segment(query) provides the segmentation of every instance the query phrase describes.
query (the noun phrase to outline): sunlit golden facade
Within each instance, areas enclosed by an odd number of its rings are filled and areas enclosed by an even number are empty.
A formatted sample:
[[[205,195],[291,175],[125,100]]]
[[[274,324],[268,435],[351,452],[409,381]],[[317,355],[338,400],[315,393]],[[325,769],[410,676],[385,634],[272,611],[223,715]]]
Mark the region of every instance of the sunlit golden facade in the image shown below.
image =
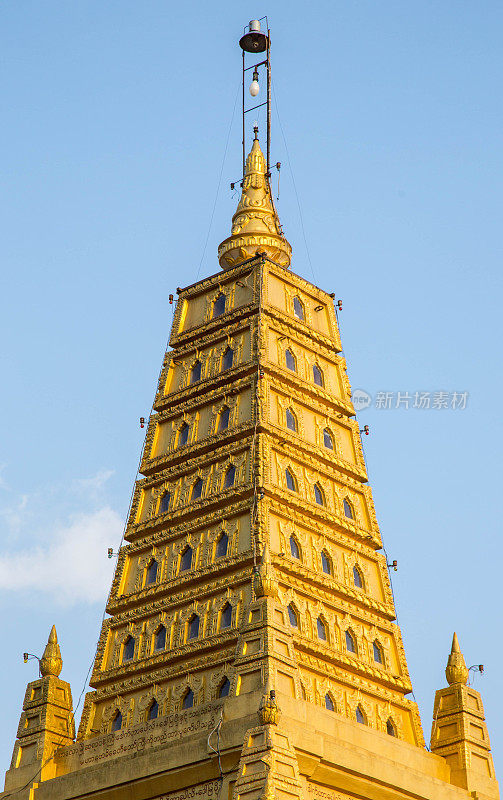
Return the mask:
[[[223,800],[335,800],[421,798],[425,800],[496,800],[498,792],[480,695],[466,684],[468,673],[455,638],[447,672],[449,686],[437,692],[430,753],[426,749],[417,707],[411,699],[411,686],[354,411],[332,296],[288,270],[292,251],[282,232],[270,193],[260,144],[256,138],[247,161],[241,198],[230,235],[219,248],[220,272],[180,290],[170,339],[147,432],[141,468],[108,602],[91,681],[76,741],[72,737],[71,694],[60,708],[60,732],[42,727],[43,709],[37,725],[25,725],[31,702],[26,700],[4,796],[41,800],[102,800],[216,798]],[[59,681],[54,664],[41,682]],[[54,714],[53,695],[46,692],[45,709]]]

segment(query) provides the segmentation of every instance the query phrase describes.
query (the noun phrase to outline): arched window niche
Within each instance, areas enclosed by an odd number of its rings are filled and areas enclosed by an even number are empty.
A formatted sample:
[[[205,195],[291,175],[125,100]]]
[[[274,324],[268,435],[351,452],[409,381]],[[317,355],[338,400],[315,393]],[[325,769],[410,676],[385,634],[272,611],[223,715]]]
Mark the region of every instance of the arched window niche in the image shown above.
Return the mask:
[[[318,638],[323,641],[328,641],[328,631],[326,623],[322,617],[317,617],[317,630]]]
[[[234,465],[230,465],[225,473],[224,482],[224,489],[230,488],[234,485],[236,469]]]
[[[285,354],[285,363],[287,368],[291,371],[296,372],[296,360],[294,355],[290,349],[286,349]]]
[[[227,602],[222,609],[220,613],[220,629],[225,629],[231,627],[232,619],[232,606]]]
[[[221,371],[225,371],[233,367],[233,363],[234,351],[229,345],[224,352],[222,358],[221,367]]]
[[[164,625],[160,625],[156,632],[154,636],[154,651],[164,650],[166,645],[166,639],[167,633],[166,629]]]
[[[293,299],[293,308],[295,317],[303,322],[305,320],[305,316],[304,307],[301,301],[297,295]]]
[[[343,507],[345,516],[350,519],[354,520],[355,519],[353,506],[352,505],[350,501],[346,498],[344,498],[343,503]]]
[[[111,732],[116,732],[122,729],[122,716],[121,711],[117,710],[112,720],[111,727]]]
[[[193,707],[194,703],[194,694],[192,689],[188,688],[185,692],[182,699],[182,709],[188,709]]]
[[[215,558],[219,559],[224,557],[227,555],[228,547],[228,536],[224,531],[218,538],[216,542],[215,553]]]
[[[228,406],[224,406],[221,410],[218,417],[217,432],[218,433],[225,431],[229,427],[230,413],[230,409]]]
[[[290,430],[297,432],[297,422],[295,414],[287,407],[285,414],[286,418],[286,427]]]
[[[288,604],[288,611],[289,621],[291,626],[297,628],[299,627],[299,622],[298,615],[296,610],[292,604]]]
[[[153,558],[148,565],[146,569],[145,580],[145,585],[151,585],[157,581],[158,569],[158,562]]]
[[[128,636],[123,645],[122,652],[122,663],[130,661],[134,658],[135,644],[135,640],[132,636]]]
[[[225,313],[226,305],[226,297],[224,293],[220,293],[213,303],[213,312],[212,317],[214,319],[220,316]]]
[[[290,550],[292,557],[296,559],[301,560],[301,551],[300,546],[296,538],[292,535],[289,539]]]
[[[197,639],[199,635],[200,620],[198,614],[193,614],[190,618],[187,625],[187,641]]]
[[[182,572],[190,570],[192,565],[193,549],[188,545],[183,551],[180,558],[180,563],[179,572]]]
[[[314,496],[316,504],[323,506],[325,505],[325,500],[323,491],[321,487],[317,482],[314,486]]]
[[[329,428],[325,428],[323,431],[323,437],[324,447],[329,450],[334,451],[334,442],[332,434]]]
[[[201,362],[198,358],[192,366],[190,374],[190,385],[197,383],[201,380],[202,366]]]
[[[227,697],[229,694],[231,686],[229,679],[226,676],[223,681],[221,683],[218,692],[218,697],[221,698]]]
[[[348,652],[355,654],[357,653],[356,641],[353,634],[348,630],[345,634],[346,648]]]
[[[319,366],[315,363],[313,366],[313,380],[315,384],[321,387],[324,387],[324,378],[323,373]]]
[[[285,473],[286,484],[287,488],[291,491],[297,491],[297,487],[295,478],[293,474],[289,468],[286,468]]]
[[[330,711],[334,712],[335,710],[335,704],[333,699],[329,692],[325,695],[325,708]]]
[[[189,435],[189,426],[185,421],[179,428],[177,440],[177,447],[179,448],[184,446],[187,444]]]
[[[168,490],[161,496],[159,507],[159,513],[166,513],[170,510],[171,494]]]
[[[150,721],[158,718],[159,712],[159,706],[156,699],[154,698],[151,703],[148,710],[147,716],[147,720]]]
[[[366,724],[366,717],[361,706],[357,706],[356,708],[355,715],[356,721],[360,724]]]
[[[353,566],[353,582],[355,587],[361,589],[365,588],[364,587],[363,578],[362,574],[360,570],[357,566]]]
[[[198,478],[195,482],[192,487],[191,496],[191,501],[197,500],[201,498],[203,489],[203,482],[201,478]]]
[[[383,651],[381,646],[376,639],[373,643],[373,658],[376,663],[383,665],[384,663]]]
[[[321,560],[322,570],[325,574],[330,575],[332,574],[332,567],[331,560],[328,554],[325,550],[322,550],[321,555]]]

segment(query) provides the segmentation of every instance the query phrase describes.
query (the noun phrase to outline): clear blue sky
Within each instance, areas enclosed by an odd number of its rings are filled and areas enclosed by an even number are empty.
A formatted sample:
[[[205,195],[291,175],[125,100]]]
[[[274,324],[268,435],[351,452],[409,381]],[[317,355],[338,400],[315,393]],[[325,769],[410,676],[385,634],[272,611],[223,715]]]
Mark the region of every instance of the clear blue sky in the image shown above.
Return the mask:
[[[96,644],[111,567],[105,548],[119,542],[143,435],[137,419],[149,412],[172,315],[167,296],[181,285],[218,270],[216,244],[228,235],[236,201],[227,187],[240,173],[240,133],[237,107],[208,243],[204,249],[240,76],[239,34],[248,19],[268,13],[272,31],[274,87],[288,150],[274,111],[272,158],[283,162],[279,214],[294,251],[293,269],[344,300],[341,327],[351,385],[368,392],[469,391],[467,409],[367,409],[358,416],[373,432],[364,441],[378,517],[388,552],[400,565],[393,577],[400,623],[427,741],[429,737],[434,690],[444,685],[444,669],[453,630],[457,630],[468,664],[485,663],[487,673],[473,684],[482,691],[496,763],[502,774],[501,616],[501,327],[502,109],[501,3],[367,0],[310,3],[270,1],[266,8],[236,2],[175,4],[159,0],[55,0],[44,3],[6,0],[0,5],[2,202],[1,372],[0,603],[4,649],[0,768],[8,767],[26,682],[36,676],[35,664],[22,665],[22,651],[41,653],[53,621],[57,626],[64,658],[64,674],[77,700]],[[292,175],[298,192],[307,244],[304,240]]]

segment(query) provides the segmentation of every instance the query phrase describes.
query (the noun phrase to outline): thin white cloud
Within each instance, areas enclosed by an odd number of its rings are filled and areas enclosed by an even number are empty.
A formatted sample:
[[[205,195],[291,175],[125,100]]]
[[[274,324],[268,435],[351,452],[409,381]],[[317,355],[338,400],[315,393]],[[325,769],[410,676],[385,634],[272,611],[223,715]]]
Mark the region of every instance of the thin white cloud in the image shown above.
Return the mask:
[[[100,470],[93,476],[89,478],[78,479],[74,480],[73,485],[76,490],[81,491],[85,493],[94,494],[101,491],[107,482],[114,474],[115,470]]]
[[[0,509],[0,518],[6,527],[5,530],[8,535],[14,536],[26,525],[28,517],[28,495],[24,494],[23,495],[12,497],[11,502],[3,505]]]
[[[36,591],[64,605],[81,602],[88,603],[103,602],[110,588],[115,560],[107,559],[107,548],[117,543],[121,536],[123,524],[118,514],[108,506],[99,510],[74,516],[66,526],[62,526],[44,537],[41,544],[22,550],[0,553],[0,591]]]

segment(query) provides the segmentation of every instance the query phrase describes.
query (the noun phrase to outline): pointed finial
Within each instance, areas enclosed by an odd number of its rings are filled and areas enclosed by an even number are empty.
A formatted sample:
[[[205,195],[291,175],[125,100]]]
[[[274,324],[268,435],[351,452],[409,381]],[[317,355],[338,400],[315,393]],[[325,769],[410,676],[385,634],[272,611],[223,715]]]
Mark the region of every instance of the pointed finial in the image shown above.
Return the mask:
[[[457,634],[454,632],[452,641],[451,652],[449,656],[445,672],[447,681],[449,685],[458,684],[466,684],[468,679],[468,670],[462,653],[459,644]]]
[[[264,546],[260,563],[255,572],[253,583],[256,597],[269,597],[276,598],[278,594],[277,584],[273,567],[271,563],[269,548],[267,541]]]
[[[291,246],[283,235],[271,194],[265,158],[261,150],[258,138],[258,127],[255,126],[252,148],[247,158],[242,185],[242,194],[236,211],[232,219],[232,234],[219,245],[218,256],[222,269],[229,269],[248,259],[253,258],[258,252],[263,253],[277,263],[287,268],[291,259]]]
[[[62,660],[55,626],[53,625],[50,632],[47,644],[40,662],[40,671],[43,677],[50,675],[58,677],[62,669]]]

